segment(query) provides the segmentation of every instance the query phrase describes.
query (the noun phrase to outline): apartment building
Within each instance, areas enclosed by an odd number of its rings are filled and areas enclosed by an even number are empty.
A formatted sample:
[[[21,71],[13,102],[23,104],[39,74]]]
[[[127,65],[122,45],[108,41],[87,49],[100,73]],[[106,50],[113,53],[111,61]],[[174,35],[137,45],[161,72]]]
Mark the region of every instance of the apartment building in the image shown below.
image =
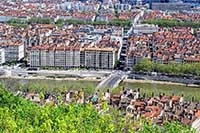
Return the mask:
[[[4,63],[5,61],[5,50],[2,48],[0,48],[0,64]]]
[[[55,67],[65,67],[66,63],[65,64],[66,60],[66,56],[65,47],[63,46],[59,47],[58,46],[55,50],[54,57]]]
[[[67,50],[66,51],[66,59],[65,57],[66,61],[66,66],[71,67],[73,67],[73,61],[74,55],[73,50],[69,50],[71,49]]]
[[[49,49],[48,54],[49,59],[48,57],[48,63],[50,63],[46,66],[49,67],[54,67],[55,65],[55,53],[54,48],[50,48],[52,49]]]
[[[200,54],[195,54],[195,55],[190,57],[184,58],[184,62],[187,63],[200,63]]]
[[[5,62],[10,61],[16,60],[17,61],[22,60],[20,59],[24,58],[24,43],[19,41],[13,41],[15,42],[9,41],[11,42],[5,42],[0,44],[0,47],[3,48],[4,48],[5,56]]]
[[[188,57],[190,58],[185,58],[184,61],[186,63],[192,63],[190,64],[195,63],[200,63],[200,59],[196,58],[198,59],[194,58],[192,58]]]
[[[159,31],[159,27],[156,25],[142,24],[138,25],[134,25],[133,28],[133,33],[137,33],[135,34],[142,33],[146,33],[147,34],[157,32]]]
[[[134,65],[139,63],[143,58],[144,57],[140,56],[134,55],[134,53],[128,53],[128,56],[126,58],[126,62],[127,68],[132,69]]]
[[[81,56],[80,51],[79,49],[74,49],[73,52],[73,60],[72,58],[73,62],[72,67],[80,67],[80,54]]]
[[[45,47],[44,49],[40,51],[40,65],[41,67],[45,67],[49,65],[49,52]]]
[[[182,10],[190,11],[192,9],[192,5],[189,3],[180,3],[176,2],[178,3],[152,3],[150,6],[151,9],[152,7],[152,10],[158,10],[165,11],[167,10],[172,11],[170,10],[175,11],[184,11]]]
[[[100,5],[98,4],[86,3],[80,2],[74,1],[76,2],[65,2],[60,4],[60,8],[63,10],[66,10],[71,11],[72,10],[76,10],[84,12],[89,11],[97,11],[98,10]]]
[[[80,66],[83,67],[85,66],[85,51],[81,50],[80,53]]]
[[[81,48],[83,49],[78,48],[74,48],[66,46],[55,47],[45,48],[40,48],[43,46],[36,46],[31,49],[30,54],[30,66],[35,67],[60,67],[65,68],[84,67],[90,68],[105,69],[113,69],[114,67],[115,62],[117,59],[117,49],[113,48]]]
[[[41,58],[40,53],[39,47],[35,47],[31,49],[30,53],[29,57],[30,55],[30,65],[35,67],[39,67],[41,65],[40,62],[40,56]]]
[[[65,68],[74,67],[80,67],[80,50],[75,48],[74,49],[63,45],[64,46],[48,46],[42,45],[44,46],[36,46],[32,48],[31,47],[30,56],[30,65],[33,67],[67,67]]]
[[[84,50],[83,48],[84,54],[84,66],[88,68],[92,68],[105,69],[113,69],[115,64],[115,62],[117,59],[117,49],[111,48],[85,48]]]
[[[127,11],[131,9],[131,5],[127,4],[121,4],[117,3],[116,5],[115,3],[115,8],[119,11]]]

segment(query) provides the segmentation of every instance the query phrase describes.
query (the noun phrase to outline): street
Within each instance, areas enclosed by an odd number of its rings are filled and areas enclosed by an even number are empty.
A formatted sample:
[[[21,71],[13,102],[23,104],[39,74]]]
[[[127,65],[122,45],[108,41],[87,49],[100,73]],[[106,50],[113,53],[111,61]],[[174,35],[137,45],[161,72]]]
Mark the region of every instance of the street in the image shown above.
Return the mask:
[[[110,70],[99,71],[87,70],[35,70],[33,71],[22,68],[14,68],[8,67],[6,68],[0,68],[0,72],[2,73],[1,75],[6,77],[19,76],[23,76],[27,77],[32,75],[43,76],[69,76],[86,77],[96,77],[100,78],[105,77],[111,74],[113,72]]]
[[[102,81],[97,87],[98,89],[101,88],[106,87],[113,88],[117,87],[122,80],[127,76],[125,72],[121,71],[116,71],[114,72],[109,76]]]

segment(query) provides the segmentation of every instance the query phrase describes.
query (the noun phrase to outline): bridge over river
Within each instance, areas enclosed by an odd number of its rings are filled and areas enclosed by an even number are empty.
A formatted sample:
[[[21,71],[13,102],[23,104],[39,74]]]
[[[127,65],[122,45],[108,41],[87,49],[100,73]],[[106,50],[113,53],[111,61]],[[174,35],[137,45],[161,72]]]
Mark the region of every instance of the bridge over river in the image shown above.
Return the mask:
[[[118,86],[119,84],[127,75],[125,72],[119,71],[115,71],[103,80],[101,81],[97,87],[97,89],[104,88],[108,88],[106,87],[110,88],[114,88]]]

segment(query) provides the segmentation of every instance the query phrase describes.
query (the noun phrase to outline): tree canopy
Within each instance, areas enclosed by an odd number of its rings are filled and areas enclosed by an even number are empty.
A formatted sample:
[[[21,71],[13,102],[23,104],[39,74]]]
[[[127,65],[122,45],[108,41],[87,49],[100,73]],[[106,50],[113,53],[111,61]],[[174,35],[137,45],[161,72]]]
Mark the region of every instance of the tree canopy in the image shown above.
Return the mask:
[[[114,19],[114,20],[108,22],[104,21],[88,21],[72,19],[65,20],[63,19],[58,19],[58,20],[54,22],[54,20],[49,18],[35,18],[25,19],[15,18],[17,19],[12,19],[8,21],[8,24],[15,26],[22,27],[28,26],[28,24],[55,24],[59,26],[61,26],[65,24],[78,24],[82,25],[83,24],[100,25],[109,25],[118,26],[127,27],[131,26],[131,21],[129,20]]]
[[[180,21],[173,19],[152,19],[150,20],[143,20],[142,23],[153,24],[163,27],[177,27],[175,26],[180,27],[188,27],[199,28],[200,26],[200,22],[190,22]]]
[[[185,63],[181,64],[182,63],[171,62],[167,64],[162,64],[153,62],[150,60],[146,58],[145,58],[143,59],[139,62],[139,63],[134,66],[133,67],[133,68],[135,71],[150,72],[154,71],[162,73],[174,74],[181,75],[185,74],[192,75],[200,76],[200,63],[196,63],[190,64]]]

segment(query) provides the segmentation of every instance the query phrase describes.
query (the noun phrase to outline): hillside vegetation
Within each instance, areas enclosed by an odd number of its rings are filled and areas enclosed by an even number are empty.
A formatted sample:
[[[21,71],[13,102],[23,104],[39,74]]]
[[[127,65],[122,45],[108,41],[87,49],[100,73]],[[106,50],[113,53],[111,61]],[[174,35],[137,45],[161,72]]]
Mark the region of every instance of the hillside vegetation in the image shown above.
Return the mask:
[[[124,117],[123,112],[113,109],[111,109],[107,112],[105,112],[108,106],[107,107],[106,103],[103,109],[104,113],[99,113],[91,104],[83,105],[73,104],[67,105],[61,104],[57,106],[51,105],[52,104],[47,104],[43,106],[33,103],[24,99],[20,97],[15,96],[5,90],[1,86],[0,93],[0,132],[4,133],[11,133],[9,132],[16,133],[33,132],[42,133],[46,132],[51,133],[55,132],[64,133],[68,132],[71,133],[130,133],[136,132],[147,133],[161,133],[165,132],[172,133],[190,133],[192,132],[189,127],[183,126],[176,122],[172,123],[167,122],[161,127],[153,125],[150,120],[148,122],[144,119],[134,121]]]

